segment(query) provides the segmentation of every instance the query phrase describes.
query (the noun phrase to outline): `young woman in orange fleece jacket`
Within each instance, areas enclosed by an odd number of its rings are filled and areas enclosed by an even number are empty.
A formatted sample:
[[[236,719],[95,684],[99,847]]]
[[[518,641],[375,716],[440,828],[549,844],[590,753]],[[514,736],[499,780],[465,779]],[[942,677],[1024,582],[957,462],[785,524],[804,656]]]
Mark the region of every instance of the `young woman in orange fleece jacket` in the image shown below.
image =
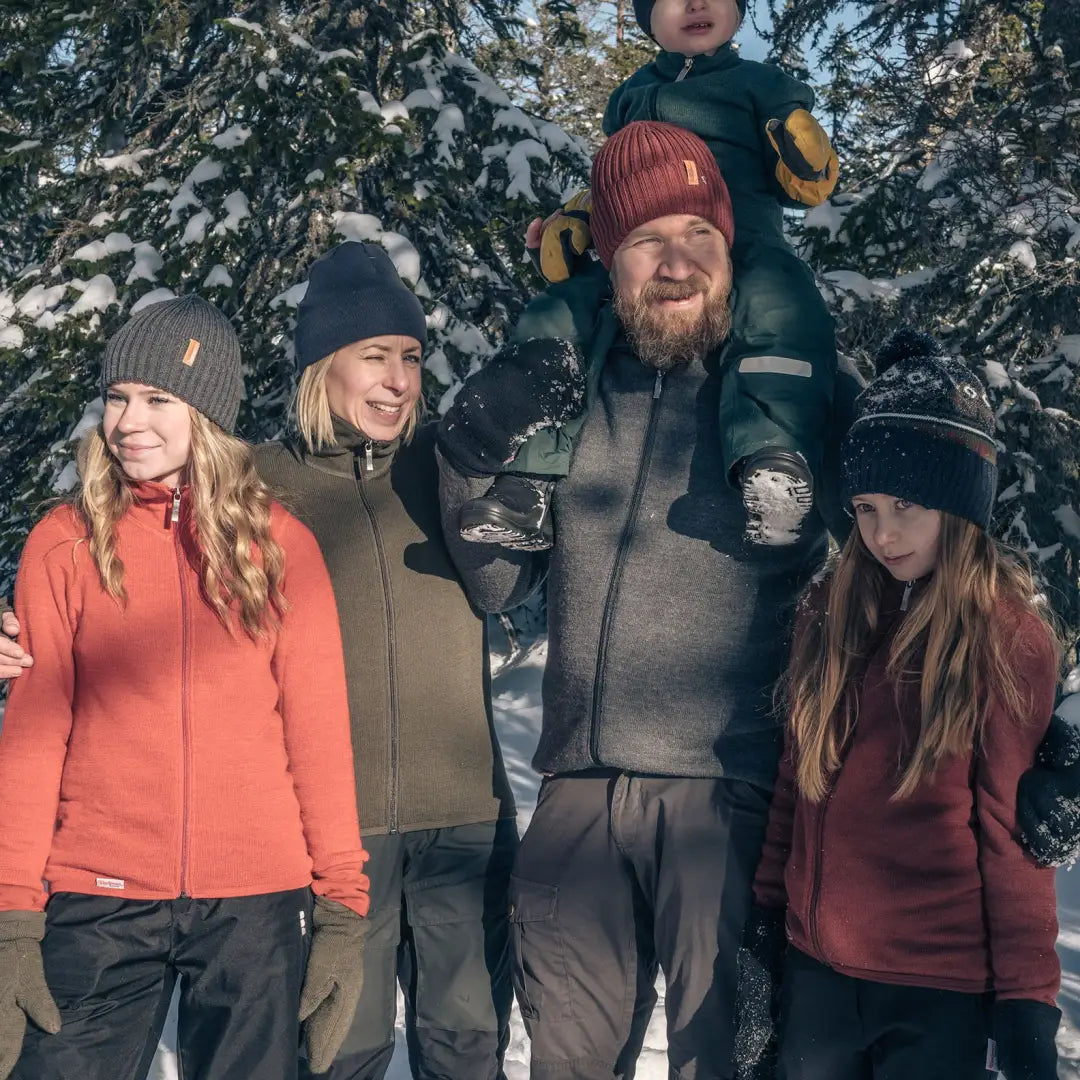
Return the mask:
[[[334,596],[323,560],[312,534],[271,499],[255,472],[249,447],[231,435],[242,392],[239,343],[224,315],[193,295],[152,306],[129,321],[107,345],[102,380],[105,418],[79,445],[80,489],[72,501],[51,511],[29,536],[17,577],[16,609],[37,663],[12,689],[0,739],[0,1073],[26,1080],[143,1080],[178,976],[181,980],[178,1050],[186,1077],[295,1079],[300,1011],[309,1016],[307,1036],[313,1067],[327,1067],[360,993],[359,951],[368,901],[356,807],[345,678]]]

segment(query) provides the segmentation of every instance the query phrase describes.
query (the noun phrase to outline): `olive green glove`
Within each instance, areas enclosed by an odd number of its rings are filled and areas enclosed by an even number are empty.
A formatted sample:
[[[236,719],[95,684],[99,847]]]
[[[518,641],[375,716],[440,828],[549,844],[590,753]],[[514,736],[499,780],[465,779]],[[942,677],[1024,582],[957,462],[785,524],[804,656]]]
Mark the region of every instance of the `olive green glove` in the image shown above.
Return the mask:
[[[323,1073],[329,1069],[347,1034],[360,997],[363,984],[363,948],[368,926],[367,920],[338,902],[316,897],[314,905],[314,932],[300,1002],[299,1019],[304,1026],[309,1070],[313,1073]]]
[[[766,134],[778,156],[775,175],[782,188],[789,197],[809,207],[820,205],[832,193],[838,178],[838,158],[824,130],[808,110],[795,109],[783,122],[771,118],[766,124]]]
[[[57,1034],[61,1027],[60,1014],[45,981],[40,945],[45,929],[45,913],[30,911],[0,911],[0,1080],[6,1080],[14,1068],[20,1055],[28,1018],[48,1033]]]
[[[592,206],[590,189],[584,189],[573,196],[546,224],[542,231],[539,252],[539,269],[546,280],[553,284],[564,281],[573,276],[578,259],[584,255],[591,245],[589,218]]]

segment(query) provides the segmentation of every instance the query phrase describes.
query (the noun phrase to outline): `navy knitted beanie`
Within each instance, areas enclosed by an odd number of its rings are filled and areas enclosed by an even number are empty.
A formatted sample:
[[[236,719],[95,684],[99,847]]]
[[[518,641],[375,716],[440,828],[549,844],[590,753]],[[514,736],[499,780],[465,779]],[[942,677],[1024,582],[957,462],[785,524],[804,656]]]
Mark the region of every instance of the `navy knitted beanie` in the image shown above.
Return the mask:
[[[387,335],[404,335],[426,344],[426,319],[420,302],[399,276],[387,252],[381,245],[349,241],[339,245],[314,263],[311,267],[307,292],[299,305],[295,335],[296,366],[300,372],[344,346],[363,339]]]
[[[885,342],[876,359],[878,375],[855,399],[855,419],[842,445],[842,472],[845,506],[850,511],[850,498],[860,494],[881,494],[902,498],[928,508],[949,512],[987,529],[991,519],[997,480],[995,418],[982,383],[962,360],[944,355],[933,338],[904,327]]]
[[[647,36],[652,37],[651,26],[651,18],[654,0],[634,0],[634,11],[639,25]],[[739,11],[740,21],[745,17],[746,0],[735,0]]]

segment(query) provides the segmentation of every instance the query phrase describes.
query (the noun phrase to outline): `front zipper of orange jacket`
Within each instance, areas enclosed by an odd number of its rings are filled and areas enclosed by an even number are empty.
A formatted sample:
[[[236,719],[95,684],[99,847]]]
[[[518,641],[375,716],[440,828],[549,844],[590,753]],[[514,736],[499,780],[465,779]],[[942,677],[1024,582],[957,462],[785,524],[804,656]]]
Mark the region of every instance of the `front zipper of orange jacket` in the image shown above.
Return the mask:
[[[693,65],[694,61],[694,57],[687,57],[683,67],[676,77],[674,81],[677,82],[683,81],[689,73]]]
[[[375,513],[366,496],[364,484],[364,476],[374,471],[372,442],[364,443],[364,467],[354,455],[354,471],[361,502],[369,518],[373,534],[383,588],[388,641],[388,654],[390,705],[390,752],[391,758],[388,782],[388,832],[392,834],[398,831],[399,728],[395,637],[390,577],[380,530]]]
[[[652,399],[636,477],[626,518],[616,551],[602,617],[594,683],[589,738],[590,754],[595,765],[602,765],[600,754],[600,718],[608,644],[612,617],[625,561],[644,491],[646,474],[649,470],[663,388],[663,372],[658,370],[655,376]]]
[[[173,531],[174,547],[177,557],[181,601],[182,623],[182,639],[181,706],[183,767],[182,837],[180,875],[180,898],[187,898],[187,872],[189,852],[189,810],[191,802],[190,722],[188,708],[188,678],[189,658],[188,603],[184,569],[185,563],[179,524],[181,499],[181,490],[177,487],[173,492],[170,525]]]

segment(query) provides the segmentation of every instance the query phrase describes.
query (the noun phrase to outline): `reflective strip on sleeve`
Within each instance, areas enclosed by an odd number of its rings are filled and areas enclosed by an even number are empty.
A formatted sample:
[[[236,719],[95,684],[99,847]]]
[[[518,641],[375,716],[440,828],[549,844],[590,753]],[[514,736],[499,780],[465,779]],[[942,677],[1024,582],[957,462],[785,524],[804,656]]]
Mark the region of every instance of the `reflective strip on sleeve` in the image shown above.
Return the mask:
[[[812,376],[812,365],[806,361],[783,356],[755,356],[742,359],[738,368],[739,373],[766,373],[791,375],[808,378]]]

